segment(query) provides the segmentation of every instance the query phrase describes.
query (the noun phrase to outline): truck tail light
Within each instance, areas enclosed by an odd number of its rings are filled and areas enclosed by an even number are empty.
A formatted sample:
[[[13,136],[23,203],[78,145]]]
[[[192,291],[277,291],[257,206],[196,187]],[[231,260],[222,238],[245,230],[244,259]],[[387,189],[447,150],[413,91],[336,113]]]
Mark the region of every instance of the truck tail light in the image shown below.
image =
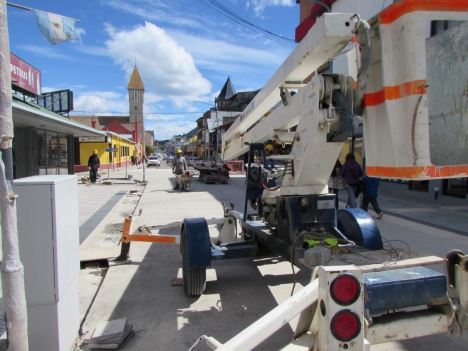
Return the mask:
[[[353,275],[349,274],[342,274],[333,280],[330,289],[330,293],[333,300],[338,304],[342,306],[347,306],[352,304],[359,298],[361,291],[361,287],[359,281]]]
[[[332,333],[336,339],[346,342],[351,340],[358,336],[360,332],[361,328],[361,323],[359,318],[356,313],[350,310],[342,310],[335,314],[331,322],[330,328]]]

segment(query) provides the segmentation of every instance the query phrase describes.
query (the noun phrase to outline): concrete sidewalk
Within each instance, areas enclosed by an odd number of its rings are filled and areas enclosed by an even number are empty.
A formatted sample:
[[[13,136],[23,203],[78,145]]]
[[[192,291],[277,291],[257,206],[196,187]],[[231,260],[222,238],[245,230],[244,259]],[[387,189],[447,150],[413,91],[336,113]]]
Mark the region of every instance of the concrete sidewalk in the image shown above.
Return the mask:
[[[212,336],[224,343],[290,296],[293,281],[290,264],[275,256],[270,256],[214,262],[214,269],[208,270],[207,290],[201,297],[186,297],[181,286],[171,286],[172,279],[181,276],[181,262],[178,245],[132,243],[130,253],[133,263],[109,268],[91,265],[80,275],[80,287],[82,316],[86,316],[82,330],[91,332],[98,322],[127,317],[138,333],[122,350],[186,350],[203,334]],[[194,180],[191,192],[172,191],[173,178],[170,168],[163,164],[160,168],[146,170],[147,187],[138,187],[137,193],[124,195],[97,230],[82,244],[80,256],[88,261],[101,258],[111,259],[119,254],[118,239],[120,235],[118,226],[128,214],[134,213],[134,226],[163,224],[189,217],[217,218],[222,216],[221,202],[236,201],[236,210],[243,211],[245,176],[233,176],[228,185],[208,185]],[[463,199],[445,197],[442,203],[401,193],[401,184],[381,183],[379,203],[385,214],[381,220],[376,220],[383,237],[397,247],[409,246],[411,250],[442,256],[455,247],[468,253],[466,203]],[[460,339],[455,340],[445,334],[374,346],[371,350],[413,350],[468,349],[468,341]],[[254,350],[276,350],[286,345],[290,340],[297,320],[293,319],[272,337],[260,345]],[[103,190],[96,208],[102,207],[119,192],[127,189],[122,185],[103,186],[96,185],[87,188]],[[310,281],[310,272],[297,271],[295,292]],[[134,168],[133,172],[135,179],[142,179],[142,170]],[[83,224],[91,218],[91,214],[87,217],[79,220]],[[346,194],[340,194],[340,201],[346,200]],[[86,189],[80,189],[80,194],[89,194]],[[115,173],[115,177],[122,177],[121,170]],[[201,344],[196,350],[207,350]],[[85,345],[76,350],[87,350]],[[80,212],[83,205],[80,200]]]

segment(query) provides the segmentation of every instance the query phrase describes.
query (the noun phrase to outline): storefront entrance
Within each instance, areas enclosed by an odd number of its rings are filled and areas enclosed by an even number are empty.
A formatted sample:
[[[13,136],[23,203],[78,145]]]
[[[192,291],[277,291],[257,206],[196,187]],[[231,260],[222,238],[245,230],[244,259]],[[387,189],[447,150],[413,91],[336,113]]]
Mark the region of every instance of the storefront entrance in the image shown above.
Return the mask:
[[[62,134],[45,131],[37,131],[38,149],[38,159],[39,175],[47,175],[68,174],[68,164],[69,162],[67,150],[67,136]]]

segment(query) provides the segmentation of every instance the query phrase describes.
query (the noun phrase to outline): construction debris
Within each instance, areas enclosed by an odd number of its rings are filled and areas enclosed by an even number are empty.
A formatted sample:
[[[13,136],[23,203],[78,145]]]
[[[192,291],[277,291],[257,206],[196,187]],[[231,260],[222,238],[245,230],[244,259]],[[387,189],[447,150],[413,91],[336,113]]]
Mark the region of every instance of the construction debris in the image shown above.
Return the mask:
[[[135,335],[135,331],[133,329],[133,325],[128,323],[126,318],[125,318],[99,323],[95,329],[90,339],[83,340],[88,344],[88,350],[98,350],[117,349],[123,345]]]
[[[216,183],[222,184],[226,184],[228,183],[228,179],[227,178],[223,176],[219,176],[211,174],[207,174],[209,175],[205,175],[199,178],[200,181],[205,183],[206,184],[218,184]]]

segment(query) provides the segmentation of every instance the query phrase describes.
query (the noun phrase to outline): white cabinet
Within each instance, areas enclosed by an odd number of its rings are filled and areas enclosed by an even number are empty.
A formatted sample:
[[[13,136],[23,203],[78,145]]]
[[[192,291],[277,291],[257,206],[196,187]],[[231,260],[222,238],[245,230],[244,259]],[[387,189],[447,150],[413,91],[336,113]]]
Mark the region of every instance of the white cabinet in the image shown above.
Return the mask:
[[[28,316],[28,328],[30,351],[68,351],[78,333],[79,324],[78,276],[80,267],[79,254],[79,225],[77,177],[73,175],[51,175],[49,176],[36,176],[14,180],[14,192],[18,194],[17,205],[19,248],[21,260],[24,266],[25,276],[25,286]]]

